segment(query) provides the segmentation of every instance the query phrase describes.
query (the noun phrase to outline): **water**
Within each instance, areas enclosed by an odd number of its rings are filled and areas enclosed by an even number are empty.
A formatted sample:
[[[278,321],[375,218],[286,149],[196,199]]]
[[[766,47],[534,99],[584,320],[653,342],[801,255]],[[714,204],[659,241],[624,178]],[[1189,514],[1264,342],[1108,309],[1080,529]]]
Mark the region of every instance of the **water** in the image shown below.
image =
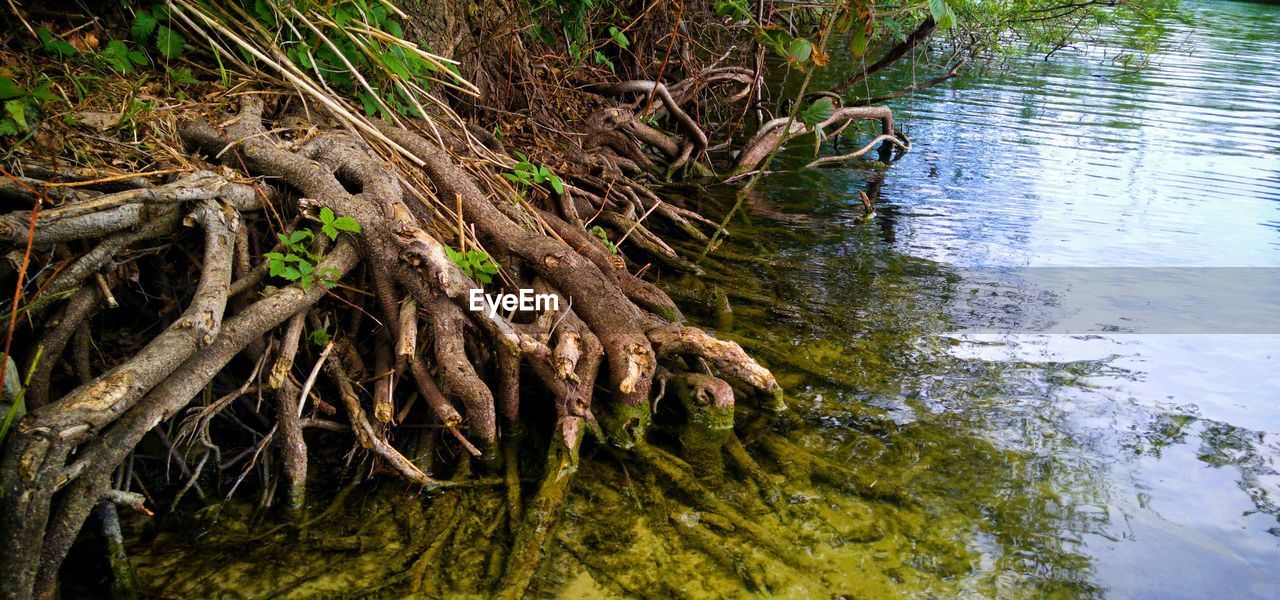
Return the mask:
[[[697,321],[742,344],[774,370],[793,409],[764,436],[747,432],[748,450],[783,492],[766,506],[757,485],[709,476],[703,483],[790,552],[773,551],[692,501],[632,458],[589,446],[537,590],[545,597],[741,597],[754,586],[785,597],[1265,597],[1280,589],[1280,444],[1280,335],[1159,334],[1133,327],[1128,313],[1076,334],[997,333],[1052,319],[1068,300],[993,268],[1083,268],[1162,267],[1193,278],[1197,268],[1248,267],[1252,277],[1274,277],[1280,250],[1280,5],[1190,0],[1188,23],[1167,20],[1163,46],[1146,70],[1125,71],[1107,42],[1017,63],[1002,73],[963,78],[891,104],[915,148],[889,168],[864,161],[849,168],[784,172],[768,176],[731,221],[732,236],[706,265],[707,276],[664,281]],[[325,596],[402,580],[402,565],[424,550],[435,559],[413,566],[431,595],[485,596],[502,563],[502,491],[463,496],[461,517],[425,522],[421,500],[393,484],[349,502],[337,525],[316,525],[293,537],[247,523],[233,505],[219,526],[178,526],[132,543],[131,552],[143,581],[176,596]],[[664,410],[653,442],[694,459],[693,443],[664,427],[680,420]],[[700,295],[721,292],[730,299],[733,317],[698,309]],[[880,94],[912,83],[906,68],[869,91]],[[864,223],[857,190],[875,197],[880,215]],[[813,152],[796,144],[778,166],[795,168]],[[713,190],[704,199],[709,212],[728,210],[723,195]],[[1215,316],[1233,323],[1240,307],[1225,305]]]
[[[915,148],[891,167],[780,174],[766,178],[739,223],[741,253],[761,256],[758,289],[777,299],[774,307],[742,301],[735,319],[743,339],[764,336],[763,347],[793,347],[765,358],[799,373],[789,381],[821,438],[838,440],[851,429],[840,417],[868,405],[901,426],[895,434],[925,454],[968,444],[998,451],[994,461],[906,479],[937,515],[972,514],[970,571],[951,577],[959,588],[986,593],[1044,592],[1121,597],[1271,597],[1280,584],[1280,477],[1274,467],[1280,452],[1280,335],[1137,334],[1023,335],[948,333],[976,318],[956,309],[956,297],[973,288],[995,297],[965,304],[983,322],[1025,322],[1056,307],[1042,293],[980,278],[989,267],[1262,267],[1251,274],[1277,281],[1280,244],[1280,6],[1231,2],[1188,2],[1189,23],[1168,20],[1163,46],[1147,69],[1128,71],[1112,61],[1118,50],[1104,41],[1045,60],[1024,60],[1000,74],[965,78],[891,104]],[[847,450],[842,457],[888,476],[900,475],[901,465]],[[876,197],[880,216],[863,225],[857,189]],[[910,84],[910,71],[868,90],[874,94]],[[803,164],[811,150],[789,150],[786,165]],[[1234,306],[1219,306],[1221,316],[1232,320]],[[897,593],[914,594],[912,586],[889,587]],[[839,442],[812,442],[830,452]]]

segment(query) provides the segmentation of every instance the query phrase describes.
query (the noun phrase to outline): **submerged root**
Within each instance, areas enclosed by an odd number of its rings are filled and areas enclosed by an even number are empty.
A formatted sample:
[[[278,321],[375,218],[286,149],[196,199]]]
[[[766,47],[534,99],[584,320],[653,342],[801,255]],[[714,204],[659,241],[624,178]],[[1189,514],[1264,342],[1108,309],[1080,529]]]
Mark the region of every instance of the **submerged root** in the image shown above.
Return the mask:
[[[184,467],[186,487],[199,486],[202,478],[242,462],[240,480],[258,472],[265,505],[274,504],[277,468],[284,506],[292,512],[305,508],[309,463],[326,450],[305,437],[308,427],[351,434],[380,468],[426,489],[443,487],[433,456],[403,450],[394,434],[409,424],[448,434],[427,436],[441,454],[466,453],[506,467],[507,507],[517,545],[505,559],[503,590],[525,590],[532,580],[569,486],[585,431],[618,446],[643,448],[652,416],[652,385],[660,367],[694,411],[731,428],[736,384],[772,405],[781,392],[771,374],[734,345],[687,325],[667,294],[640,278],[564,212],[565,202],[502,201],[496,181],[457,165],[437,143],[405,127],[381,126],[382,135],[424,160],[421,171],[386,159],[382,150],[344,133],[322,132],[302,140],[278,140],[266,126],[264,102],[245,95],[240,112],[224,131],[203,121],[184,122],[178,130],[189,146],[249,175],[270,177],[286,186],[279,194],[201,171],[167,184],[69,200],[36,223],[39,243],[102,239],[50,281],[70,292],[70,299],[40,338],[49,362],[38,365],[32,412],[7,439],[0,476],[4,489],[0,555],[12,566],[0,579],[21,597],[51,592],[62,559],[113,473],[148,432],[221,383],[220,373],[240,354],[256,366],[250,380],[238,379],[198,412],[179,442],[199,445],[197,468]],[[89,381],[71,390],[53,380],[52,370],[109,286],[80,284],[135,242],[166,236],[180,220],[203,231],[204,250],[191,300],[165,331],[140,348],[121,344],[122,362],[93,379],[84,344],[77,344],[77,371]],[[627,240],[677,267],[691,268],[644,220],[652,214],[693,232],[711,222],[665,202],[636,182],[606,182],[593,173],[564,173],[565,180],[585,192],[580,202]],[[450,258],[443,240],[459,235],[503,260],[497,290],[527,287],[562,298],[561,307],[530,316],[467,310],[473,275]],[[529,506],[521,505],[517,437],[502,462],[496,460],[503,438],[525,427],[521,402],[540,393],[551,395],[556,424],[544,478]],[[251,433],[253,443],[226,462],[209,424],[228,415]],[[329,224],[337,215],[355,222],[305,249],[298,233],[311,218]],[[282,272],[282,265],[298,265],[292,286],[261,287]],[[262,237],[282,240],[259,245],[271,265],[252,266],[250,246]],[[237,400],[265,390],[274,411]],[[452,207],[471,226],[462,231],[440,216]],[[693,148],[706,148],[705,135],[694,125],[685,129]],[[521,383],[526,364],[534,385]],[[256,230],[280,228],[268,237]],[[265,364],[265,381],[254,381]]]

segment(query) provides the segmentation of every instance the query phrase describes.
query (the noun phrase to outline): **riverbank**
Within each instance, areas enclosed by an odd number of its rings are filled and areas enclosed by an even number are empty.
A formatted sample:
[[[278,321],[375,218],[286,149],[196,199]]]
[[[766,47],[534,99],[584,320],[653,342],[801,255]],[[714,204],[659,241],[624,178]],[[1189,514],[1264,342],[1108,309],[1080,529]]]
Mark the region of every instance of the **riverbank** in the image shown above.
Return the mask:
[[[1125,577],[1127,560],[1155,541],[1176,539],[1186,561],[1213,565],[1200,580],[1164,578],[1179,585],[1212,585],[1228,572],[1267,585],[1246,568],[1267,558],[1265,522],[1276,515],[1259,499],[1243,523],[1218,515],[1163,525],[1141,496],[1161,502],[1187,489],[1158,486],[1161,468],[1201,475],[1200,512],[1265,495],[1267,446],[1251,437],[1275,430],[1265,418],[1241,421],[1228,404],[1156,397],[1222,393],[1221,386],[1176,384],[1179,369],[1203,369],[1203,350],[1091,335],[1053,340],[957,337],[956,322],[1000,318],[1003,310],[1035,312],[1044,295],[967,280],[962,265],[1121,255],[1138,263],[1208,257],[1212,247],[1229,241],[1234,258],[1271,260],[1266,194],[1207,217],[1188,183],[1151,164],[1185,165],[1187,155],[1231,177],[1213,179],[1221,190],[1265,190],[1267,137],[1253,128],[1268,100],[1243,82],[1266,76],[1267,40],[1232,30],[1205,37],[1170,22],[1146,68],[1129,47],[1100,44],[1089,54],[1013,63],[1004,73],[952,77],[922,91],[920,71],[951,68],[936,51],[869,79],[857,99],[917,91],[890,103],[913,149],[891,164],[850,159],[847,169],[801,170],[818,152],[833,157],[861,144],[853,128],[816,146],[798,142],[762,166],[773,172],[742,187],[667,185],[635,174],[638,212],[603,218],[604,228],[555,229],[601,270],[614,269],[615,246],[640,287],[625,292],[635,302],[689,316],[691,326],[737,344],[774,375],[791,411],[774,416],[740,386],[727,393],[688,352],[657,369],[652,428],[628,440],[593,429],[580,404],[561,402],[535,361],[520,369],[523,430],[501,423],[504,464],[467,460],[465,442],[484,445],[468,398],[451,387],[448,361],[426,359],[468,421],[454,436],[407,396],[393,405],[414,417],[352,437],[361,412],[381,422],[376,365],[361,377],[354,369],[377,348],[329,351],[345,373],[321,372],[310,408],[302,511],[287,511],[291,487],[278,471],[288,454],[269,438],[279,411],[236,392],[253,363],[196,397],[197,407],[234,393],[212,429],[222,453],[191,443],[172,456],[163,435],[146,436],[123,481],[146,491],[157,518],[125,514],[124,550],[143,589],[174,595],[487,595],[515,568],[537,595],[714,596],[749,592],[797,596],[836,592],[867,596],[1055,594],[1085,596],[1144,589],[1151,579]],[[492,192],[507,218],[530,206],[556,216],[596,214],[561,201],[583,188],[611,206],[611,188],[572,168],[574,152],[537,141],[599,103],[643,102],[644,93],[585,87],[580,95],[530,94],[565,112],[549,122],[511,111],[489,132],[463,128],[486,148],[538,148],[493,165],[452,147],[448,154]],[[358,277],[334,295],[365,310],[323,303],[319,327],[299,319],[296,385],[326,356],[318,330],[363,344],[406,313],[370,301],[382,292]],[[665,102],[657,113],[626,125],[644,140],[640,157],[613,149],[611,167],[654,160],[668,179],[705,144]],[[767,90],[824,89],[866,65],[848,61],[848,34],[823,58],[821,45],[785,45]],[[748,149],[769,146],[735,131],[744,107],[698,91],[684,109],[708,130]],[[465,317],[457,350],[484,383],[502,391],[481,318]],[[1260,374],[1232,390],[1238,397],[1260,397],[1270,383],[1267,343],[1227,343],[1234,365]],[[541,272],[517,252],[497,252],[479,227],[495,267],[538,289]],[[822,99],[761,103],[814,129]],[[557,452],[566,413],[587,431],[581,458]],[[92,567],[104,561],[97,529],[87,529],[69,564]],[[1239,83],[1197,88],[1198,74],[1225,65],[1240,69]],[[954,296],[974,290],[999,292],[974,315],[958,312]],[[439,339],[439,311],[423,299],[422,341]],[[445,257],[477,280],[490,261],[463,253]],[[690,171],[737,168],[729,146],[710,144],[721,157]],[[1167,110],[1170,93],[1209,99],[1199,110]],[[681,210],[650,221],[649,191]],[[1225,543],[1203,534],[1226,523],[1250,533]],[[1258,44],[1255,60],[1225,61],[1237,42]],[[273,113],[261,141],[298,122]],[[1226,155],[1207,152],[1209,134],[1233,143]],[[1154,350],[1162,363],[1175,356],[1173,374],[1142,362]],[[1221,14],[1200,6],[1203,23],[1222,27]],[[631,225],[665,220],[652,238]],[[743,72],[725,71],[728,90],[737,92]],[[1226,44],[1220,52],[1192,52],[1184,45]],[[1107,422],[1144,433],[1110,437]],[[1187,449],[1196,439],[1211,451],[1192,460]],[[456,235],[428,228],[429,237],[453,245]],[[859,191],[875,204],[877,215],[868,219]],[[613,35],[609,55],[626,70]],[[923,31],[926,26],[910,19],[894,27]],[[1247,115],[1222,127],[1229,108]],[[1220,478],[1223,467],[1237,467],[1239,479]],[[643,128],[664,128],[671,146]],[[584,399],[609,407],[604,391]],[[205,122],[234,128],[235,117]],[[628,44],[643,31],[624,27]],[[729,237],[712,232],[725,219]]]

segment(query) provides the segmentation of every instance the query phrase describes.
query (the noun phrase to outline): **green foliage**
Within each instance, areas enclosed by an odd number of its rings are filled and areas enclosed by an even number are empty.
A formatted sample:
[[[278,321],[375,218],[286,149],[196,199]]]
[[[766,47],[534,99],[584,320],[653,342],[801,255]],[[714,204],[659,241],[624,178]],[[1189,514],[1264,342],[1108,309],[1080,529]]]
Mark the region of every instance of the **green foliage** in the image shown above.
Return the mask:
[[[609,33],[611,40],[621,48],[624,49],[628,48],[630,44],[629,40],[625,34],[615,26],[609,26]]]
[[[834,114],[835,108],[833,101],[827,97],[822,97],[812,103],[801,112],[798,116],[799,119],[809,126],[815,126],[828,119]]]
[[[310,340],[315,345],[321,347],[328,345],[331,340],[331,337],[329,333],[326,329],[315,329],[310,334]]]
[[[602,242],[609,250],[612,254],[617,254],[618,249],[614,243],[610,241],[606,232],[602,227],[597,225],[590,228],[590,233],[601,240]]]
[[[99,57],[108,64],[117,72],[124,75],[131,74],[137,66],[145,65],[149,62],[145,54],[137,50],[131,50],[123,40],[110,40],[102,51],[98,53]]]
[[[471,250],[464,253],[447,246],[445,251],[448,258],[457,265],[469,276],[479,281],[483,284],[488,284],[492,282],[492,276],[498,272],[500,266],[492,261],[487,253],[475,250]]]
[[[45,77],[38,86],[29,90],[22,87],[11,78],[0,76],[0,101],[3,101],[4,114],[0,119],[0,136],[10,136],[27,133],[32,130],[33,122],[40,113],[40,108],[43,103],[61,100],[50,89],[51,82]]]
[[[37,30],[37,35],[45,51],[58,55],[61,59],[78,54],[78,50],[73,46],[64,40],[55,36],[46,27],[42,27]]]
[[[170,59],[178,58],[183,52],[185,48],[185,39],[179,34],[172,29],[161,24],[156,31],[156,37],[155,41],[156,47],[163,56]]]
[[[714,9],[717,15],[727,17],[733,20],[753,19],[752,12],[746,0],[718,0],[714,5]]]
[[[331,240],[336,240],[340,232],[360,233],[361,229],[360,225],[354,218],[347,216],[337,217],[332,210],[327,207],[321,207],[319,214],[319,218],[322,224],[321,230],[325,235],[329,236]]]
[[[326,288],[334,288],[337,284],[338,271],[330,268],[317,269],[316,264],[322,259],[311,250],[311,244],[317,236],[311,229],[299,229],[287,234],[277,234],[278,241],[284,248],[285,252],[268,252],[263,255],[268,261],[269,275],[292,282],[296,282],[304,289],[308,289],[317,281]],[[360,233],[362,228],[355,219],[345,216],[337,216],[330,208],[322,207],[319,214],[322,234],[335,241],[341,232]]]
[[[394,19],[394,14],[384,3],[364,0],[343,0],[325,3],[303,3],[266,0],[241,0],[255,20],[276,36],[274,40],[294,65],[320,79],[336,91],[356,98],[367,115],[390,119],[396,114],[423,117],[415,88],[423,91],[430,86],[432,78],[440,74],[441,66],[401,43],[361,31],[366,30],[397,39],[403,39],[403,28]],[[450,78],[457,74],[454,65],[448,65]]]
[[[564,187],[562,181],[548,167],[536,165],[529,161],[527,156],[517,151],[513,153],[521,160],[513,168],[512,172],[501,174],[504,178],[516,184],[530,186],[546,183],[558,194],[564,194]]]
[[[151,44],[164,58],[175,59],[182,55],[186,47],[185,37],[164,23],[169,21],[168,11],[166,7],[159,5],[151,10],[137,10],[131,29],[131,35],[134,41],[139,44]]]
[[[142,101],[135,98],[130,98],[119,118],[118,122],[112,129],[116,131],[124,131],[133,134],[137,133],[145,120],[145,115],[154,108],[154,104],[149,101]]]
[[[193,74],[191,69],[187,67],[178,67],[180,68],[167,67],[166,71],[173,83],[181,85],[190,85],[200,83]]]
[[[147,41],[155,31],[158,25],[157,19],[151,15],[149,11],[143,10],[137,12],[133,23],[131,27],[131,35],[134,40],[139,43],[143,43]]]
[[[21,386],[14,386],[8,382],[16,381],[19,376],[16,364],[11,357],[0,353],[0,359],[6,362],[6,382],[5,389],[11,391],[17,388],[16,392],[13,396],[12,401],[7,407],[0,407],[4,411],[3,419],[0,423],[0,442],[3,442],[15,420],[26,414],[25,395],[35,371],[42,358],[43,352],[43,346],[38,346]]]
[[[793,38],[787,46],[785,56],[791,61],[802,64],[808,61],[812,54],[813,48],[812,43],[803,38]]]
[[[626,6],[617,4],[608,0],[529,0],[530,16],[533,23],[529,30],[533,37],[547,44],[561,43],[566,49],[570,60],[575,64],[584,62],[589,56],[593,62],[616,72],[616,66],[606,51],[611,44],[620,50],[628,49],[631,43],[622,28],[615,24],[630,20]],[[546,26],[546,20],[554,20],[555,26]]]
[[[955,12],[949,4],[944,0],[928,0],[929,12],[939,28],[946,30],[951,28],[957,24],[957,18]]]

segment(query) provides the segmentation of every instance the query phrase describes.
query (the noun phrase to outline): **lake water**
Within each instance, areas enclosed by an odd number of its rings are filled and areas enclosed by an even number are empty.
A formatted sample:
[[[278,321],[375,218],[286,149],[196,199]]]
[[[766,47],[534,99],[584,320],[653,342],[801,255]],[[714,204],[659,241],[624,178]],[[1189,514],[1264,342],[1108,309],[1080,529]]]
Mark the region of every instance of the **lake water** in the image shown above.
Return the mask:
[[[1273,597],[1280,586],[1280,477],[1275,470],[1280,451],[1280,330],[1269,320],[1276,311],[1280,260],[1280,5],[1206,1],[1184,3],[1188,22],[1168,21],[1162,48],[1143,70],[1127,70],[1114,60],[1120,50],[1103,42],[1017,63],[1001,73],[965,77],[890,104],[915,147],[892,166],[775,174],[765,179],[736,222],[739,248],[759,278],[749,286],[777,303],[743,301],[734,320],[744,337],[792,350],[773,359],[796,372],[790,382],[816,432],[812,444],[905,485],[940,519],[970,515],[968,570],[942,578],[979,593],[1056,592],[1115,597]],[[1148,288],[1160,273],[1208,288],[1214,276],[1261,288],[1261,295],[1234,303],[1229,293],[1199,317],[1217,319],[1194,335],[1160,321],[1128,326],[1152,313],[1130,306],[1069,334],[1039,334],[1027,324],[1075,305],[1057,289],[1021,286],[1000,273],[1039,273],[1045,267],[1076,268],[1075,293],[1088,297],[1095,277],[1121,272],[1136,289]],[[895,441],[924,454],[982,448],[945,469],[902,475],[904,458],[883,448],[878,456],[838,445],[868,418],[859,406],[875,407],[876,418],[893,420]],[[857,189],[876,198],[879,216],[863,224]],[[868,90],[879,94],[911,82],[908,70]],[[812,151],[792,148],[783,163],[802,164]]]

